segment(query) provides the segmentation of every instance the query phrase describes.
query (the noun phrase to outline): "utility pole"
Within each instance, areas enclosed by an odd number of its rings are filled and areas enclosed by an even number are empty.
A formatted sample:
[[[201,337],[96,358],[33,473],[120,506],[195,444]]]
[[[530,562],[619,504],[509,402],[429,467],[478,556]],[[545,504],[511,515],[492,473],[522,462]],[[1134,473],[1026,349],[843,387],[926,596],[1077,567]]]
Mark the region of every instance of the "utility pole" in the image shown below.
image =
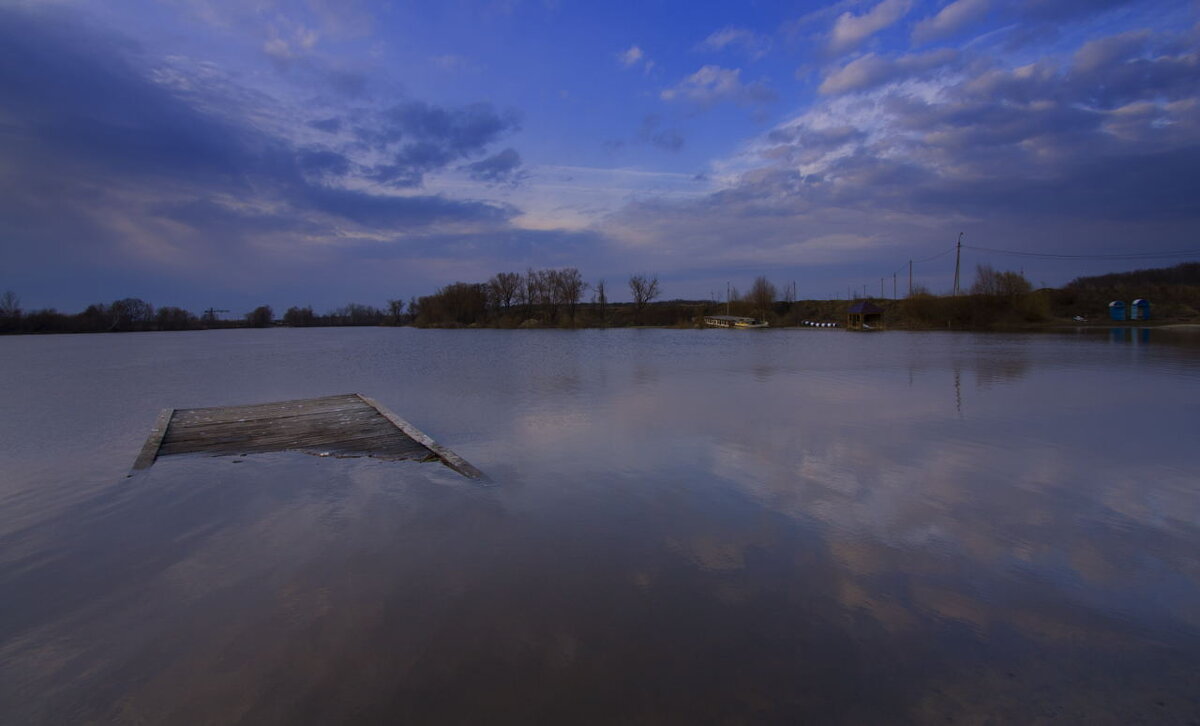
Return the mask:
[[[955,296],[959,295],[960,289],[960,270],[961,242],[963,234],[964,233],[960,232],[956,248],[956,259],[953,288],[953,295]]]
[[[880,297],[881,299],[885,297],[885,292],[884,285],[885,277],[880,277],[880,291],[881,289]]]
[[[910,258],[908,265],[908,296],[911,297],[912,295],[912,267],[913,263]]]
[[[730,282],[727,281],[726,309],[726,316],[730,315]]]
[[[897,298],[897,273],[893,272],[893,299]]]

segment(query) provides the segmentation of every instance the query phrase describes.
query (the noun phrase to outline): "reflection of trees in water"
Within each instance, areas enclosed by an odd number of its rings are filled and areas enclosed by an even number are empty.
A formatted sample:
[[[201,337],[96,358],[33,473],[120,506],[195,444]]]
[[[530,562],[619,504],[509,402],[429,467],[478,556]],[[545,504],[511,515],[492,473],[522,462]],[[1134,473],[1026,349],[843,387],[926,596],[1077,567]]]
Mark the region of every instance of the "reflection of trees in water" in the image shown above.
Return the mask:
[[[1014,382],[1023,378],[1028,374],[1031,366],[1029,358],[1022,350],[1010,350],[999,356],[979,356],[972,361],[971,368],[975,376],[976,387],[985,389],[997,384]]]

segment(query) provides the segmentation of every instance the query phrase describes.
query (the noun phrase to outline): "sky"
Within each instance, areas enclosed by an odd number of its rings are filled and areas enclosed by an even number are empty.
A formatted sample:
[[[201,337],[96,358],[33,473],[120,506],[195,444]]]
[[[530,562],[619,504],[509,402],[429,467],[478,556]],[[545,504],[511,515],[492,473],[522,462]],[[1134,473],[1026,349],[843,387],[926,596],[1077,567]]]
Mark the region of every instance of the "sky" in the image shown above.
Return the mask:
[[[317,310],[424,295],[454,281],[481,282],[497,272],[570,266],[624,300],[630,274],[656,274],[665,298],[722,299],[728,282],[744,291],[759,274],[807,299],[906,291],[909,259],[916,283],[939,293],[950,289],[959,234],[965,281],[977,263],[1021,271],[1036,285],[1060,285],[1079,275],[1174,264],[1200,248],[1200,3],[1102,0],[843,0],[836,3],[518,0],[416,2],[349,0],[0,0],[0,289],[16,292],[25,309],[52,307],[67,312],[129,296],[190,309],[312,306]]]

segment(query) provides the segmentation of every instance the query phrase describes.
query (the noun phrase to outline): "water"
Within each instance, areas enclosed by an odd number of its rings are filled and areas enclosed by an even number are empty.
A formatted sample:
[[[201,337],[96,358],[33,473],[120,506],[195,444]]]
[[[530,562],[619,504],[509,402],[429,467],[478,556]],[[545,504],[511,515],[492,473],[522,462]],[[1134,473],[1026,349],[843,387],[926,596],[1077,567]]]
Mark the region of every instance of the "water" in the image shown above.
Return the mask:
[[[1195,723],[1200,719],[1200,405],[1200,335],[1181,330],[1088,335],[850,334],[839,331],[423,331],[404,329],[284,330],[0,338],[0,723],[305,723],[375,722],[844,723],[1014,722]],[[438,465],[278,454],[243,458],[173,457],[132,478],[124,478],[159,409],[260,402],[358,391],[373,396],[491,475],[498,485],[483,489]]]

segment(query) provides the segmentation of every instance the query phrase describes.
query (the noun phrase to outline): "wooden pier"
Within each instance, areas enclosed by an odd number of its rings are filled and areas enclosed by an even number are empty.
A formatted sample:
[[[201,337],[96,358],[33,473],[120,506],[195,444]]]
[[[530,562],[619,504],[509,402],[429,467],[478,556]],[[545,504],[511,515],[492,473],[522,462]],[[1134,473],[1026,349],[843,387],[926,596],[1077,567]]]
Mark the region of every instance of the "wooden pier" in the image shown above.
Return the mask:
[[[158,457],[180,454],[236,455],[286,451],[297,451],[324,456],[368,456],[388,460],[439,461],[462,475],[475,479],[486,479],[479,470],[370,398],[358,393],[317,398],[241,406],[186,409],[166,409],[160,415],[133,467],[137,470],[148,468]]]

